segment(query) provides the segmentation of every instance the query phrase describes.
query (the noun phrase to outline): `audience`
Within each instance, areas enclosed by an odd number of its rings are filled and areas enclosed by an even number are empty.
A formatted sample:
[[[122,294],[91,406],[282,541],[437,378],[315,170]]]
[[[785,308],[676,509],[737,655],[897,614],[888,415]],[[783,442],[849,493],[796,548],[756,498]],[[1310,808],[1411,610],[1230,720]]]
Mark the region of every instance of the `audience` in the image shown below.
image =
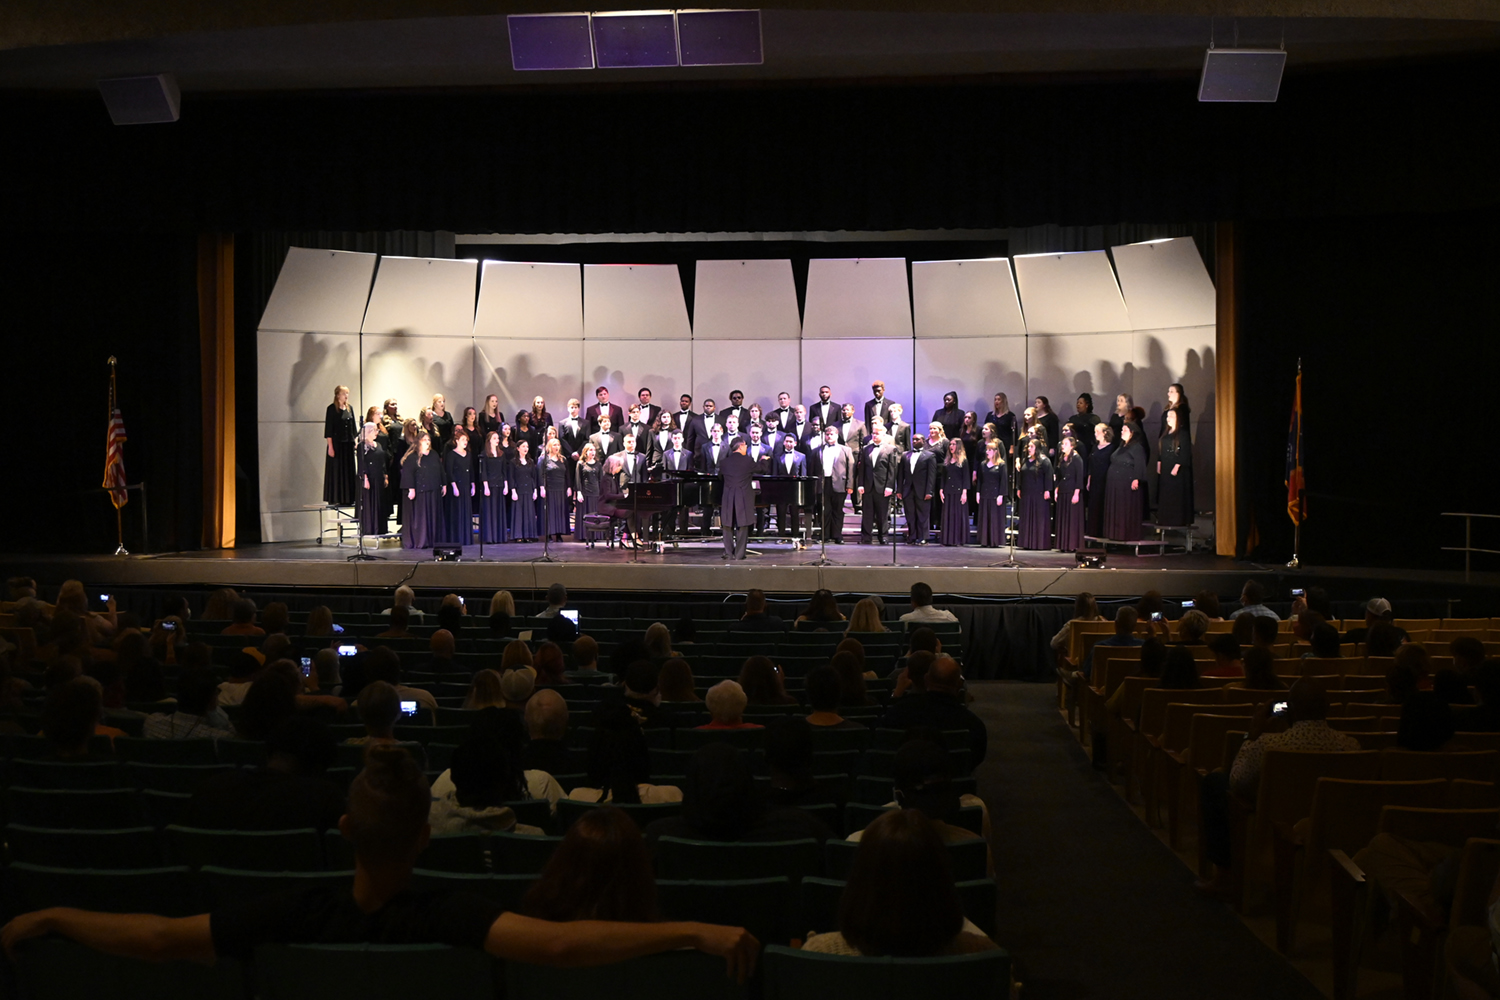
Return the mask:
[[[1461,708],[1455,713],[1455,722],[1458,732],[1500,732],[1500,661],[1483,660],[1473,672],[1473,683],[1478,702],[1477,706]]]
[[[757,785],[748,753],[724,743],[713,743],[697,749],[688,763],[682,795],[681,815],[654,821],[645,828],[646,841],[654,847],[662,836],[699,840],[734,842],[771,842],[813,838],[823,842],[834,836],[820,820],[798,809],[768,807]]]
[[[640,728],[671,728],[675,721],[672,711],[661,707],[663,698],[659,686],[660,668],[647,660],[641,659],[631,664],[624,672],[623,703]]]
[[[936,659],[927,675],[926,691],[909,693],[889,706],[882,717],[881,728],[906,730],[921,727],[942,731],[966,729],[970,732],[969,748],[975,768],[984,761],[987,750],[987,731],[983,722],[960,701],[959,693],[964,682],[959,664],[951,657],[941,656]]]
[[[517,912],[546,921],[635,921],[649,923],[659,920],[656,885],[650,855],[639,827],[623,810],[604,806],[585,813],[575,821],[520,904]]]
[[[490,637],[499,638],[507,636],[511,629],[511,621],[516,615],[514,600],[509,591],[499,590],[492,595],[487,623]]]
[[[569,799],[588,802],[608,802],[649,804],[682,801],[682,791],[675,786],[650,784],[650,758],[644,734],[629,705],[606,703],[595,715],[595,730],[588,748],[587,775],[592,787],[575,788],[566,793]]]
[[[407,607],[399,605],[389,610],[389,627],[374,637],[378,639],[386,638],[395,639],[413,639],[418,637],[409,630],[410,612]]]
[[[506,645],[502,654],[500,669],[500,673],[526,666],[531,666],[533,662],[532,654],[528,643],[520,638],[511,641]]]
[[[675,655],[672,646],[672,635],[666,625],[660,622],[656,622],[647,627],[642,640],[645,646],[648,657],[654,663],[661,664]]]
[[[554,811],[557,802],[564,796],[564,791],[548,770],[525,768],[525,756],[528,739],[527,730],[519,713],[497,708],[491,708],[478,711],[463,742],[475,741],[497,745],[505,753],[504,765],[514,779],[512,790],[518,793],[509,796],[509,800],[526,799],[547,800]],[[434,796],[445,796],[453,788],[453,779],[446,770],[434,780],[432,787]]]
[[[865,729],[864,725],[844,718],[837,710],[842,706],[845,689],[843,679],[835,668],[830,666],[817,668],[810,672],[806,680],[806,693],[811,710],[805,721],[810,725],[825,729]]]
[[[784,631],[786,626],[782,619],[768,613],[766,595],[761,589],[751,589],[746,593],[745,610],[740,620],[733,625],[734,631],[767,632],[777,632]]]
[[[811,597],[803,613],[795,620],[796,624],[809,623],[814,626],[846,621],[845,616],[840,612],[836,599],[831,591],[819,588]]]
[[[549,586],[547,593],[547,607],[539,612],[536,617],[541,618],[556,617],[567,604],[568,594],[566,587],[560,583],[554,583]]]
[[[696,692],[695,678],[688,662],[680,657],[673,657],[662,664],[658,677],[661,701],[665,703],[695,703],[701,701]]]
[[[862,660],[849,650],[835,652],[828,665],[836,672],[842,687],[839,704],[845,706],[869,706],[877,704],[875,699],[869,695]]]
[[[402,585],[397,587],[394,596],[393,606],[381,612],[382,615],[389,616],[393,614],[394,608],[399,607],[406,608],[410,619],[420,623],[425,615],[422,611],[414,606],[414,591],[408,586]]]
[[[1352,643],[1369,642],[1370,632],[1380,626],[1384,626],[1394,629],[1399,638],[1398,645],[1407,641],[1408,637],[1405,630],[1394,627],[1394,613],[1389,601],[1383,598],[1377,597],[1370,599],[1365,606],[1364,619],[1364,626],[1350,629],[1345,633],[1344,640]],[[1367,655],[1391,655],[1387,653],[1373,654],[1367,652]]]
[[[233,605],[231,623],[221,630],[221,634],[228,635],[255,636],[261,636],[266,634],[265,630],[255,624],[257,610],[255,602],[248,598],[242,598]]]
[[[874,671],[868,669],[866,652],[863,644],[858,638],[848,637],[841,640],[835,648],[835,655],[842,653],[847,653],[853,656],[862,677],[866,680],[874,680],[878,679]]]
[[[1179,643],[1192,646],[1203,645],[1209,628],[1209,619],[1204,613],[1195,609],[1191,609],[1183,613],[1178,622],[1177,634]]]
[[[1224,620],[1218,595],[1210,591],[1200,591],[1195,594],[1193,599],[1195,609],[1203,612],[1210,622],[1220,622]]]
[[[1303,655],[1321,659],[1333,659],[1342,657],[1342,640],[1336,628],[1323,621],[1313,627],[1310,637],[1311,652]]]
[[[1223,677],[1241,677],[1247,672],[1244,663],[1245,649],[1232,634],[1222,633],[1214,636],[1205,646],[1214,656],[1213,666],[1203,672],[1204,676]],[[1270,656],[1270,651],[1262,648],[1262,652]]]
[[[1423,752],[1444,750],[1456,731],[1453,713],[1448,703],[1431,692],[1419,691],[1411,694],[1402,704],[1402,710],[1397,729],[1397,745],[1403,749]]]
[[[1231,619],[1237,619],[1243,616],[1265,617],[1278,622],[1280,616],[1264,605],[1265,593],[1263,585],[1253,579],[1245,581],[1240,597],[1241,607],[1231,615]]]
[[[102,698],[98,684],[89,678],[79,677],[58,685],[50,692],[43,707],[42,720],[42,734],[52,747],[52,759],[63,761],[86,761],[98,759],[111,759],[104,755],[95,755],[89,747],[100,719],[102,710]]]
[[[786,693],[780,667],[767,656],[756,655],[746,659],[737,680],[751,706],[772,706],[797,705],[797,700]]]
[[[142,736],[155,739],[234,738],[227,721],[217,709],[219,692],[217,684],[209,671],[199,666],[180,671],[177,681],[176,710],[170,714],[160,713],[147,716],[142,725]]]
[[[571,652],[574,668],[569,674],[588,675],[595,675],[599,674],[598,663],[598,642],[593,638],[586,635],[580,635],[573,642]]]
[[[536,689],[536,672],[530,665],[510,670],[502,674],[500,684],[505,708],[518,713],[524,713],[525,708]]]
[[[1464,679],[1455,669],[1443,668],[1434,673],[1432,681],[1432,693],[1445,704],[1457,707],[1464,707],[1474,704],[1474,700],[1470,693],[1469,686]]]
[[[814,731],[808,719],[788,716],[771,722],[765,729],[764,751],[771,781],[763,793],[767,806],[799,808],[812,805],[838,804],[834,796],[819,783],[814,773],[815,752]],[[847,779],[840,774],[836,780],[841,787]]]
[[[862,599],[856,604],[850,617],[847,632],[851,634],[858,633],[881,633],[889,631],[880,619],[880,610],[874,599],[866,597]]]
[[[1243,680],[1230,683],[1227,687],[1248,689],[1253,691],[1286,690],[1286,684],[1276,672],[1274,659],[1270,652],[1262,647],[1253,647],[1244,653],[1243,662]],[[1205,671],[1205,676],[1234,676]]]
[[[934,593],[930,585],[923,582],[916,582],[910,586],[910,602],[913,609],[900,617],[899,621],[924,623],[937,622],[957,623],[958,619],[953,613],[933,606]]]
[[[418,707],[434,714],[437,708],[435,696],[424,688],[411,687],[401,684],[401,668],[399,655],[392,648],[382,646],[371,650],[365,659],[364,668],[364,680],[367,685],[370,681],[380,680],[386,682],[396,689],[400,700],[417,702]],[[451,642],[451,634],[447,641]]]
[[[351,745],[365,745],[398,742],[393,731],[401,716],[400,695],[395,687],[382,679],[370,683],[360,692],[355,706],[361,722],[365,728],[365,736],[347,738],[345,742]]]
[[[1168,649],[1166,658],[1157,687],[1163,689],[1191,690],[1199,687],[1200,675],[1197,664],[1190,650],[1181,646],[1174,646]]]
[[[743,713],[749,701],[741,684],[731,680],[724,680],[711,687],[706,694],[705,704],[711,714],[711,722],[697,727],[701,730],[743,730],[764,728],[758,724],[748,723],[743,720]]]
[[[493,669],[481,669],[474,674],[469,690],[461,707],[466,710],[474,710],[491,707],[505,707],[505,697],[503,692],[501,675]]]
[[[922,692],[926,690],[926,678],[938,655],[926,650],[919,650],[908,655],[905,666],[898,677],[892,693],[892,699],[900,698],[911,692]]]
[[[280,830],[314,828],[320,830],[336,828],[344,811],[344,794],[324,775],[335,759],[334,741],[325,724],[307,717],[289,717],[266,736],[268,759],[264,767],[238,768],[207,778],[194,793],[180,822],[191,827],[228,830]]]
[[[550,641],[544,641],[538,645],[533,658],[533,667],[536,672],[536,682],[538,686],[556,686],[566,683],[564,655],[560,645]]]
[[[522,759],[524,768],[554,774],[566,774],[573,771],[574,756],[564,741],[569,723],[569,710],[563,697],[553,689],[543,689],[536,692],[526,705],[524,717],[528,738]]]
[[[433,834],[442,835],[481,832],[509,832],[541,836],[545,832],[538,827],[518,823],[514,810],[508,803],[528,798],[525,792],[521,761],[513,758],[499,739],[487,736],[470,736],[453,751],[444,788],[440,790],[436,781],[433,785],[429,821]]]

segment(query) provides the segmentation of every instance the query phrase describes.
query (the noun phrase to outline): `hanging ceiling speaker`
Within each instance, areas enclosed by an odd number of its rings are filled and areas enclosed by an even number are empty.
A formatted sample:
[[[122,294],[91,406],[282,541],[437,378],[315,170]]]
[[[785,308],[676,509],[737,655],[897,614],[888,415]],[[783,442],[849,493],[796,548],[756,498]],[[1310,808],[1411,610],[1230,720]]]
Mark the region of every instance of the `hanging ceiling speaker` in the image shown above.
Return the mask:
[[[1198,98],[1200,102],[1252,102],[1267,103],[1277,101],[1286,57],[1285,49],[1211,48],[1206,51]]]

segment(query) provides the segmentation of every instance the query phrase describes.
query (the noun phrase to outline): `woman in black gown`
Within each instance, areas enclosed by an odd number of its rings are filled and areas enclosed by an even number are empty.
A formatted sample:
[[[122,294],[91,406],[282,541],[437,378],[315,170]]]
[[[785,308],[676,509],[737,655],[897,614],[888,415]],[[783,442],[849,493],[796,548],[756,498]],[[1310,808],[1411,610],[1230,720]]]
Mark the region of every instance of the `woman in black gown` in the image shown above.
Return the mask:
[[[403,524],[403,546],[414,549],[429,548],[441,542],[442,536],[441,500],[445,473],[441,458],[432,453],[432,438],[423,432],[418,438],[417,447],[404,458],[402,484],[405,497],[406,518]]]
[[[539,491],[539,477],[536,463],[530,457],[530,442],[523,437],[516,444],[516,459],[511,463],[509,473],[512,505],[511,514],[511,539],[517,541],[536,541],[539,537],[536,502]]]
[[[584,522],[585,515],[597,512],[600,494],[602,471],[597,449],[591,441],[582,447],[575,471],[575,486],[574,495],[576,502],[574,540],[593,545]]]
[[[1076,551],[1083,547],[1086,521],[1084,495],[1087,478],[1087,460],[1077,451],[1074,437],[1069,434],[1064,436],[1060,446],[1061,455],[1057,469],[1056,493],[1057,497],[1056,531],[1058,550],[1065,552]]]
[[[985,459],[975,470],[976,488],[979,498],[979,506],[976,522],[979,545],[987,547],[997,547],[1005,544],[1005,506],[1008,501],[1008,465],[1004,455],[1005,445],[997,439],[987,442]]]
[[[483,410],[477,414],[477,424],[481,432],[480,441],[487,442],[490,433],[499,431],[504,421],[498,408],[498,397],[493,394],[486,397]],[[484,448],[479,449],[482,457]]]
[[[1177,416],[1177,432],[1190,441],[1191,437],[1190,415],[1191,408],[1183,386],[1179,383],[1173,383],[1168,387],[1166,407],[1163,411],[1159,439],[1168,433],[1167,422],[1167,414],[1176,410]]]
[[[472,540],[473,497],[476,492],[472,456],[469,451],[469,435],[463,428],[454,430],[453,445],[444,456],[445,475],[444,504],[445,539],[449,544],[468,545]]]
[[[1157,524],[1171,526],[1191,525],[1194,519],[1193,470],[1191,441],[1186,431],[1179,426],[1180,409],[1169,409],[1163,414],[1166,431],[1159,443],[1157,467],[1158,475],[1158,493]]]
[[[496,544],[504,542],[508,535],[508,525],[505,514],[506,506],[508,460],[500,449],[500,434],[493,430],[487,436],[484,450],[480,457],[479,504],[480,539],[483,544]]]
[[[960,439],[963,443],[968,470],[971,474],[970,486],[972,487],[972,472],[983,459],[983,433],[976,413],[967,411],[960,428]],[[968,504],[970,518],[974,516],[977,510],[978,495],[971,487],[968,492]]]
[[[387,463],[386,454],[379,444],[379,425],[373,422],[365,423],[358,451],[359,518],[361,535],[380,535],[386,533],[387,519],[386,511]]]
[[[1051,460],[1056,458],[1058,454],[1058,445],[1060,438],[1060,424],[1058,416],[1051,408],[1048,398],[1044,396],[1036,396],[1034,403],[1035,410],[1034,419],[1045,431],[1046,448],[1045,455]]]
[[[1088,457],[1088,475],[1086,481],[1086,534],[1097,538],[1104,536],[1107,481],[1112,457],[1116,449],[1114,432],[1108,424],[1102,422],[1094,425],[1095,447]]]
[[[356,478],[355,444],[358,436],[356,416],[350,404],[348,387],[340,385],[335,388],[334,402],[328,406],[325,416],[325,441],[326,453],[323,498],[326,504],[344,506],[354,505],[357,499]]]
[[[1019,546],[1025,549],[1043,550],[1052,548],[1051,501],[1054,479],[1053,467],[1036,435],[1028,440],[1019,475],[1020,508],[1019,513]]]
[[[945,546],[960,546],[969,544],[969,495],[972,478],[971,468],[962,440],[955,437],[948,440],[948,455],[940,470],[939,492],[942,503],[942,517],[940,533],[940,543]]]
[[[446,409],[445,397],[441,394],[434,394],[432,401],[431,412],[434,438],[432,447],[434,452],[441,454],[452,443],[452,433],[455,427],[454,417]]]
[[[935,411],[932,417],[932,422],[940,423],[943,427],[944,437],[948,439],[959,438],[964,416],[958,405],[958,394],[951,391],[944,394],[942,408]]]
[[[1140,496],[1147,464],[1138,440],[1138,426],[1131,422],[1125,422],[1122,426],[1119,446],[1111,457],[1106,492],[1104,536],[1113,541],[1139,541],[1142,536],[1142,513]]]
[[[463,412],[460,426],[468,436],[468,451],[471,468],[471,480],[476,484],[479,480],[479,460],[485,438],[485,434],[478,422],[476,409],[472,407],[466,407]],[[471,513],[478,513],[478,494],[477,489],[471,500]]]
[[[568,518],[573,492],[568,475],[567,462],[561,451],[560,441],[554,435],[548,439],[544,456],[538,465],[541,497],[544,501],[542,516],[543,530],[554,540],[560,541],[569,528]]]
[[[996,435],[1005,446],[1000,455],[1008,462],[1014,457],[1017,432],[1017,423],[1015,415],[1010,411],[1007,393],[997,393],[994,402],[995,409],[986,417],[986,422],[995,425]]]

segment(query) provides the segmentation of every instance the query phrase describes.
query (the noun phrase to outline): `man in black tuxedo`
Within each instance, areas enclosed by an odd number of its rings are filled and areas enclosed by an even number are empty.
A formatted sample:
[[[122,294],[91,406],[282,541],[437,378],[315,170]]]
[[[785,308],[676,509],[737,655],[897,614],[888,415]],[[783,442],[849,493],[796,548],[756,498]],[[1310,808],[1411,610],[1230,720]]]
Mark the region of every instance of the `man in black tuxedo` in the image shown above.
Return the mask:
[[[697,413],[692,410],[693,397],[684,393],[680,398],[680,409],[671,415],[673,426],[683,431],[685,447],[692,453],[696,453],[698,446],[706,439],[707,431]],[[700,429],[703,435],[700,439]]]
[[[768,473],[774,452],[774,445],[764,440],[761,425],[753,422],[750,429],[746,454],[756,466],[756,474],[761,477]],[[764,507],[756,507],[756,533],[764,532],[768,526],[769,518],[769,509]],[[726,443],[732,448],[736,439],[726,436]],[[736,421],[732,414],[729,418],[730,428]],[[743,435],[737,440],[744,440]]]
[[[719,475],[722,461],[729,454],[729,446],[725,443],[722,425],[715,423],[710,427],[709,441],[701,446],[698,453],[698,471],[703,474],[713,476]],[[702,534],[707,535],[711,531],[714,507],[711,503],[703,503]]]
[[[784,433],[790,430],[794,416],[789,393],[784,391],[778,394],[778,407],[769,414],[767,419],[775,422],[778,431]]]
[[[622,435],[613,430],[613,420],[606,415],[600,419],[600,426],[598,431],[589,437],[589,441],[594,443],[601,460],[617,452],[623,450]]]
[[[723,477],[722,512],[722,523],[724,538],[725,560],[746,559],[749,529],[754,520],[755,504],[754,500],[755,466],[746,453],[746,446],[740,441],[721,461],[719,471]]]
[[[889,428],[891,421],[890,414],[892,403],[885,395],[885,383],[881,380],[875,380],[872,384],[873,398],[865,403],[864,410],[864,423],[867,428],[871,426],[874,417],[879,416]]]
[[[904,452],[911,449],[911,425],[902,419],[903,411],[901,404],[897,403],[891,406],[891,419],[889,423],[887,435],[897,449]]]
[[[909,449],[901,456],[898,482],[906,523],[906,541],[910,544],[926,545],[930,530],[931,501],[936,489],[936,483],[939,470],[936,454],[919,445],[915,450]]]
[[[812,406],[809,411],[810,417],[816,418],[823,428],[829,427],[842,422],[843,406],[832,399],[830,386],[823,385],[819,390],[819,401]]]
[[[781,435],[782,450],[769,459],[769,475],[782,478],[806,478],[808,474],[807,459],[796,447],[796,439],[790,433]],[[778,532],[782,535],[794,535],[800,530],[800,507],[795,504],[777,504]]]
[[[817,473],[822,491],[821,500],[825,521],[823,529],[827,538],[837,544],[843,544],[844,502],[854,486],[854,456],[852,450],[840,443],[837,428],[829,427],[824,432],[822,449],[818,452]]]
[[[558,435],[564,453],[572,463],[577,463],[583,447],[587,442],[589,433],[586,425],[580,416],[581,402],[575,398],[568,401],[568,416],[558,427]]]
[[[649,454],[650,438],[649,425],[642,420],[642,408],[637,404],[632,404],[629,409],[628,422],[622,430],[622,435],[626,437],[634,437],[636,441],[636,451],[644,456]]]
[[[884,437],[884,430],[877,424],[869,442],[861,449],[856,493],[864,499],[861,526],[861,544],[870,544],[872,533],[882,545],[890,511],[890,498],[896,490],[900,456]]]
[[[742,433],[746,431],[751,421],[749,409],[743,405],[744,393],[737,389],[730,392],[730,406],[719,413],[719,420],[726,422],[731,415],[738,417],[739,427]]]
[[[684,435],[681,430],[672,430],[671,435],[671,446],[662,454],[661,463],[664,479],[679,478],[673,474],[694,471],[694,456],[685,446]],[[668,527],[668,535],[672,534],[672,528],[683,535],[687,534],[689,509],[686,505],[673,508],[664,515],[664,522]]]
[[[791,423],[785,430],[786,434],[793,436],[797,442],[796,448],[806,456],[816,446],[821,445],[821,435],[808,420],[807,410],[803,405],[799,404],[793,408]]]
[[[750,438],[744,429],[744,425],[736,413],[728,411],[724,418],[724,442],[732,446],[738,440],[744,442],[748,450]]]
[[[652,403],[652,390],[643,386],[638,393],[638,400],[641,410],[642,422],[649,428],[654,427],[661,412],[661,407]]]
[[[591,433],[599,431],[601,415],[608,415],[611,421],[611,426],[617,429],[622,427],[625,417],[625,413],[619,405],[611,403],[608,387],[601,386],[596,389],[596,403],[588,408],[585,415]]]

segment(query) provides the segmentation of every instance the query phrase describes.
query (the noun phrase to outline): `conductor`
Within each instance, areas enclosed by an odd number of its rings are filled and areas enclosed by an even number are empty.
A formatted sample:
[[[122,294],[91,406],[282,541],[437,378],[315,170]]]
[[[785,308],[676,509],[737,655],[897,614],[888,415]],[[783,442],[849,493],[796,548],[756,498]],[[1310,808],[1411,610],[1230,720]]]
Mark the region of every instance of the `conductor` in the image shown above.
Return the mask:
[[[730,453],[720,461],[719,472],[723,480],[721,516],[726,560],[746,558],[749,529],[755,518],[754,483],[756,464],[746,453],[746,446],[742,438],[732,443]]]

